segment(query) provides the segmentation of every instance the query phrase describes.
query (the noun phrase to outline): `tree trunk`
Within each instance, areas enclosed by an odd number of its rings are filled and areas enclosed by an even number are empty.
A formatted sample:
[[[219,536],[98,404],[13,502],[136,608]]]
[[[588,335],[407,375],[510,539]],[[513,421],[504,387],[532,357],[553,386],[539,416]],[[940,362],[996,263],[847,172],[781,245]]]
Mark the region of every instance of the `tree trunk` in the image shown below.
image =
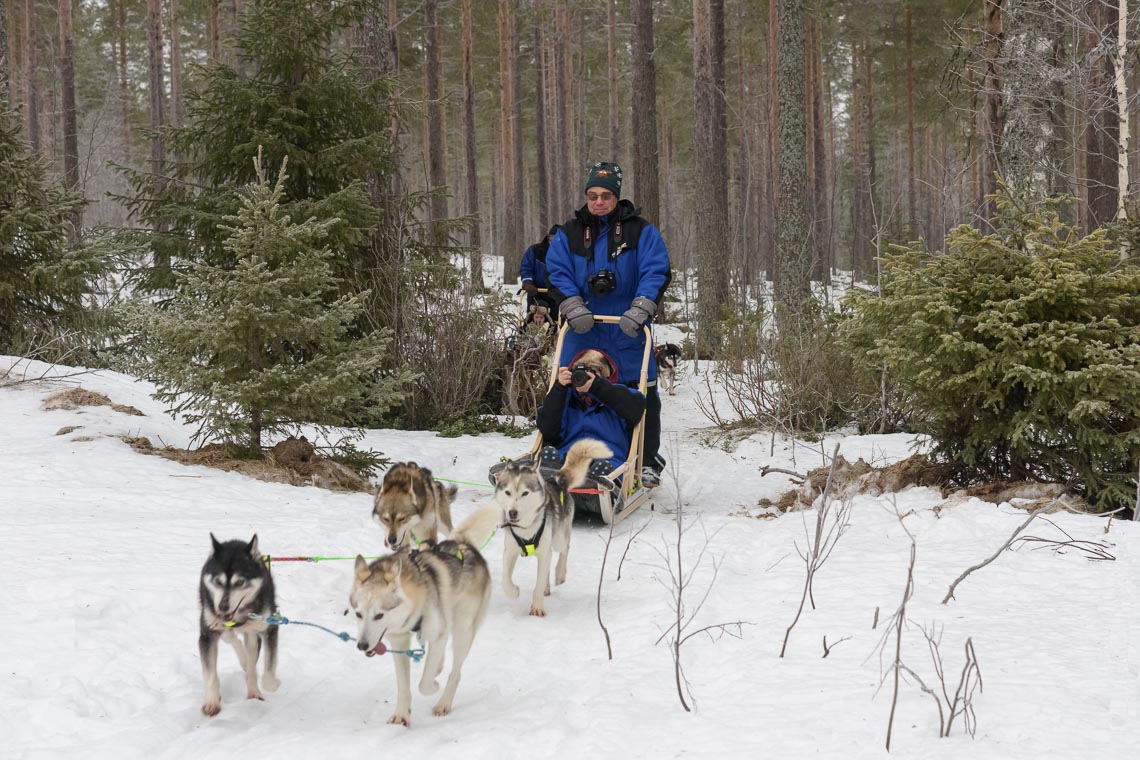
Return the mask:
[[[700,230],[697,267],[699,293],[697,343],[699,353],[705,356],[716,355],[720,342],[721,309],[727,294],[727,274],[725,264],[729,257],[727,184],[728,178],[726,111],[724,97],[724,0],[693,0],[693,25],[695,124],[696,197],[701,199]]]
[[[555,57],[558,131],[556,137],[556,145],[559,152],[559,207],[569,210],[581,206],[576,186],[578,173],[573,166],[574,149],[572,144],[571,121],[573,117],[572,94],[570,79],[570,54],[569,45],[570,29],[569,14],[565,4],[566,0],[556,0],[555,20],[556,32]]]
[[[535,65],[535,139],[538,210],[542,225],[547,228],[561,218],[556,218],[551,201],[551,188],[546,117],[547,109],[547,81],[548,77],[545,65],[545,38],[542,21],[536,17],[533,30]]]
[[[525,214],[525,187],[522,125],[522,85],[520,55],[521,39],[519,27],[519,0],[510,0],[511,7],[510,24],[510,59],[512,86],[511,90],[512,96],[511,151],[513,170],[509,204],[511,212],[512,235],[515,241],[515,246],[505,253],[505,260],[517,274],[525,246],[523,229]]]
[[[1129,189],[1129,167],[1130,127],[1127,80],[1126,56],[1128,52],[1127,43],[1127,33],[1128,11],[1127,0],[1118,0],[1117,36],[1116,55],[1114,61],[1118,116],[1119,128],[1117,163],[1118,167],[1117,192],[1118,201],[1116,219],[1119,223],[1127,221],[1126,201]]]
[[[517,282],[519,261],[521,261],[520,240],[516,237],[518,209],[515,205],[516,175],[522,170],[515,160],[515,92],[517,52],[513,47],[512,20],[517,10],[515,0],[499,0],[498,9],[500,94],[500,158],[497,175],[503,199],[502,209],[503,217],[499,247],[504,259],[504,283],[511,284]]]
[[[479,202],[477,176],[477,149],[474,107],[474,92],[472,58],[473,38],[471,0],[462,0],[461,8],[462,58],[463,80],[463,127],[465,138],[466,184],[466,214],[471,215],[479,215]],[[470,280],[474,287],[481,290],[483,286],[482,253],[480,221],[476,220],[471,226],[468,243],[471,248],[469,260]]]
[[[72,0],[59,0],[58,9],[63,132],[64,182],[71,190],[79,189],[79,168],[77,115],[75,85],[75,66]],[[82,222],[82,210],[77,206],[74,220],[74,234],[76,234]]]
[[[161,0],[147,0],[147,23],[151,128],[155,130],[161,129],[165,124],[165,102],[163,60],[163,39],[161,19]],[[157,134],[151,138],[151,170],[155,175],[162,174],[165,160],[165,145]]]
[[[616,28],[617,24],[616,0],[608,0],[608,22],[607,26],[609,94],[609,148],[610,160],[621,163],[620,152],[620,132],[618,75],[617,38]]]
[[[983,96],[983,115],[981,120],[982,146],[980,167],[978,208],[981,218],[988,222],[993,219],[996,209],[988,196],[997,191],[996,176],[1001,170],[1002,138],[1004,130],[1003,77],[1001,58],[1004,39],[1002,0],[983,0],[983,27],[984,35],[981,49],[983,72],[982,86]]]
[[[865,114],[863,106],[864,93],[860,73],[861,51],[859,44],[854,42],[851,46],[851,96],[850,100],[851,126],[852,182],[851,225],[851,268],[856,279],[866,278],[868,268],[867,251],[867,233],[869,212],[866,188],[866,153],[863,143],[866,131],[864,122]]]
[[[804,62],[805,41],[803,0],[777,0],[778,84],[777,97],[779,104],[778,138],[779,154],[779,196],[777,214],[777,277],[774,284],[779,328],[784,335],[800,329],[810,300],[811,248],[805,192],[807,182],[806,149],[805,67]]]
[[[130,105],[128,76],[125,7],[126,0],[117,0],[117,7],[118,71],[119,103],[120,133],[122,158],[125,164],[129,164],[131,159]]]
[[[912,235],[918,228],[917,196],[916,183],[915,152],[914,86],[913,73],[912,11],[909,1],[905,11],[906,60],[906,101],[907,123],[907,177],[908,221]]]
[[[220,59],[219,24],[218,6],[219,0],[207,0],[207,29],[206,33],[207,53],[207,59],[209,64],[213,65],[218,63]]]
[[[425,132],[427,144],[428,188],[431,194],[429,222],[432,244],[438,248],[447,247],[448,235],[444,220],[448,217],[446,162],[444,143],[445,116],[442,106],[442,72],[438,6],[436,0],[426,0],[424,7],[425,58]]]
[[[35,32],[35,0],[25,0],[23,50],[25,86],[25,108],[27,139],[32,152],[38,154],[42,150],[40,134],[38,91],[36,77],[38,65],[37,58],[37,42]]]
[[[1085,48],[1093,60],[1087,92],[1088,109],[1085,134],[1088,196],[1087,232],[1113,221],[1117,213],[1118,205],[1117,181],[1118,175],[1116,163],[1118,152],[1119,120],[1114,83],[1115,74],[1112,56],[1105,51],[1107,40],[1115,37],[1117,15],[1116,8],[1097,2],[1087,4],[1090,27],[1086,33]]]
[[[631,119],[633,166],[633,175],[638,203],[645,218],[657,226],[662,227],[658,170],[659,166],[657,123],[655,54],[653,0],[632,0],[631,15],[633,31],[631,63],[632,69],[632,110]]]
[[[11,56],[9,36],[8,0],[0,0],[0,98],[7,99],[9,106],[15,106],[15,95],[12,77],[10,72],[11,62]]]
[[[170,52],[171,100],[171,124],[177,127],[183,124],[183,71],[179,7],[178,0],[169,0],[170,10],[170,32],[171,48]]]
[[[826,111],[824,82],[826,74],[823,64],[822,21],[820,16],[821,10],[817,7],[817,13],[810,21],[813,28],[813,49],[808,51],[813,58],[814,85],[810,102],[814,141],[814,166],[815,182],[812,200],[813,236],[815,271],[812,278],[828,284],[831,279],[832,256],[831,249],[831,219],[829,197],[830,178],[827,139],[829,119]]]

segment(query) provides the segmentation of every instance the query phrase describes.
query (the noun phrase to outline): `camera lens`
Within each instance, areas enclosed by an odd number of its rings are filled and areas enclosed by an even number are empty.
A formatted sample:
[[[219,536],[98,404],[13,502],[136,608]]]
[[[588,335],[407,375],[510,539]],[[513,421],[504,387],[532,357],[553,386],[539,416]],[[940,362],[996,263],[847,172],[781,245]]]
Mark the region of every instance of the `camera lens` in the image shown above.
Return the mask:
[[[578,365],[572,371],[572,383],[574,387],[580,387],[586,384],[590,379],[590,377],[583,365]]]

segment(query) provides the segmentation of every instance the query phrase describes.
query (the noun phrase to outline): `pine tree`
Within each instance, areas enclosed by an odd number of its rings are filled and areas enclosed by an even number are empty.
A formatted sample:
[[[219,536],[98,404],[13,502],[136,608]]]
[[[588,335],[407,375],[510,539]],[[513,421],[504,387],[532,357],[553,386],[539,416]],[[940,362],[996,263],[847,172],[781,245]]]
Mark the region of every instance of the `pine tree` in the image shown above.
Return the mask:
[[[253,163],[257,181],[238,193],[239,212],[226,218],[220,229],[231,265],[205,261],[191,263],[178,277],[180,286],[166,309],[137,303],[127,318],[143,339],[140,372],[158,385],[156,397],[171,404],[171,410],[200,425],[200,438],[220,440],[260,459],[264,437],[292,430],[302,421],[322,426],[351,424],[360,415],[384,410],[399,401],[403,377],[381,372],[390,333],[378,330],[363,338],[352,337],[352,326],[363,308],[359,297],[342,294],[332,263],[342,252],[330,247],[339,218],[293,222],[286,203],[288,183],[284,158],[275,184],[269,185],[260,155]]]
[[[85,203],[80,195],[47,183],[46,165],[21,138],[20,114],[3,106],[0,110],[0,353],[21,354],[51,346],[48,358],[57,358],[83,339],[83,330],[93,325],[87,300],[99,275],[106,269],[106,259],[92,247],[72,244],[73,220]]]

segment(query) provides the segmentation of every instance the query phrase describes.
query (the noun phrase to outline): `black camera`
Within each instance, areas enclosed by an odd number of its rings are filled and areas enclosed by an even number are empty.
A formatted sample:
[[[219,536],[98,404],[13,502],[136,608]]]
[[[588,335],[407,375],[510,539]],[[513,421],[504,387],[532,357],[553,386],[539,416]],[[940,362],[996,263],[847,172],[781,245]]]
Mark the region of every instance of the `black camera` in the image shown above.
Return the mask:
[[[590,376],[588,373],[588,368],[583,364],[579,364],[572,369],[572,385],[576,388],[583,386],[590,381]]]
[[[595,296],[602,297],[607,295],[616,288],[616,278],[613,272],[607,269],[603,269],[595,274],[588,278],[587,283],[590,293]]]

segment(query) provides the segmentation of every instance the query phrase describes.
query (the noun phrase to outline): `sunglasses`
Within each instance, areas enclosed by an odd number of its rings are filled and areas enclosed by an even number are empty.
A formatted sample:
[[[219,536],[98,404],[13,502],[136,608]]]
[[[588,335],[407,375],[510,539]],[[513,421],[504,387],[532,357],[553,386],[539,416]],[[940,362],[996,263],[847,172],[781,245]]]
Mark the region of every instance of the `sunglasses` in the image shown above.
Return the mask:
[[[606,192],[602,193],[587,193],[586,197],[589,202],[608,201],[612,200],[615,196],[611,193]]]

